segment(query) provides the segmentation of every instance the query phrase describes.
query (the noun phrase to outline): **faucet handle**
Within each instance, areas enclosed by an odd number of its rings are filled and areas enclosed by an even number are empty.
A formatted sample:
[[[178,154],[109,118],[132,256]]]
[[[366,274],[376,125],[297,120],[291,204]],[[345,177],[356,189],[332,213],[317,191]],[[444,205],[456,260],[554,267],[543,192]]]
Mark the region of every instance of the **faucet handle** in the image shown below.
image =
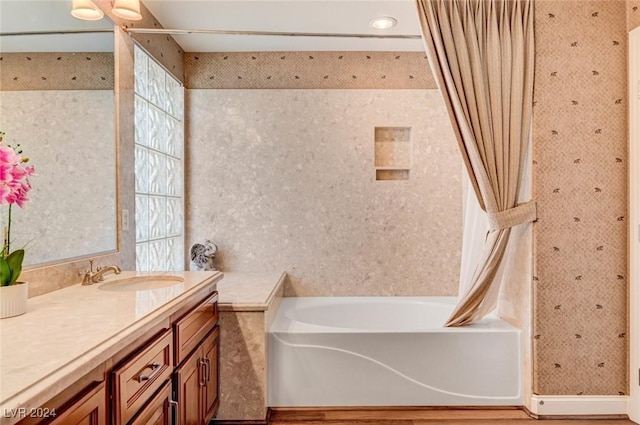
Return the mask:
[[[93,265],[95,260],[91,259],[89,261],[90,265],[90,269],[89,272],[92,273],[93,273]]]
[[[80,273],[78,274],[82,276],[82,280],[81,284],[84,286],[92,284],[91,283],[91,272],[87,270],[83,273]]]

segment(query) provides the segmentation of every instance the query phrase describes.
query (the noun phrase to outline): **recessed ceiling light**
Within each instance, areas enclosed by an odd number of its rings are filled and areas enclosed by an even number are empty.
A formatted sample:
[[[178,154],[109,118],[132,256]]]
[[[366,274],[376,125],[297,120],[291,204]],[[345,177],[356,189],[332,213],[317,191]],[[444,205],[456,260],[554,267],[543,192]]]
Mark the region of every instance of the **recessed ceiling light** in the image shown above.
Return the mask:
[[[391,28],[397,24],[397,20],[395,18],[391,17],[377,17],[370,21],[369,26],[370,26],[375,29],[387,29]]]

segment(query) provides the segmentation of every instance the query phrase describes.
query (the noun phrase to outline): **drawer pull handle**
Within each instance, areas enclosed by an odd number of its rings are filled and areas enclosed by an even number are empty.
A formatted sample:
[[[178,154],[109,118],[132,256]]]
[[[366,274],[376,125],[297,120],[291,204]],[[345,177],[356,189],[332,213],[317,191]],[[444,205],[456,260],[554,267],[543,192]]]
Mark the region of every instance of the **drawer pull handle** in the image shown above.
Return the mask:
[[[209,358],[205,358],[205,361],[207,378],[206,379],[208,383],[211,379],[211,363]]]
[[[174,415],[175,421],[175,425],[179,425],[180,421],[180,413],[178,401],[175,401],[171,399],[169,399],[169,405],[174,407],[175,411],[175,417]]]
[[[206,359],[198,359],[199,370],[200,382],[200,386],[206,386],[207,378],[207,366]]]
[[[160,364],[156,362],[155,362],[144,368],[150,368],[152,371],[152,373],[148,375],[144,375],[140,374],[136,379],[139,383],[150,380],[158,373],[160,372]]]

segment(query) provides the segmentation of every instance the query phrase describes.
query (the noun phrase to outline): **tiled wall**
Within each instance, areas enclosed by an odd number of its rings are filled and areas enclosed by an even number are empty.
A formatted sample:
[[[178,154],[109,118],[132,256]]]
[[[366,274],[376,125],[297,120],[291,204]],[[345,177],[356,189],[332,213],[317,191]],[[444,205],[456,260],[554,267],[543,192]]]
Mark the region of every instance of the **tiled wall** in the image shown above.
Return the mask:
[[[626,260],[627,164],[626,1],[537,1],[536,6],[536,61],[535,102],[533,126],[534,153],[534,196],[538,203],[539,220],[534,227],[534,250],[533,307],[534,393],[549,394],[624,394],[628,391],[627,374],[627,265]]]
[[[219,265],[223,271],[287,271],[292,284],[286,289],[286,295],[453,295],[457,293],[461,235],[461,162],[442,100],[437,90],[187,90],[187,245],[209,239],[217,243]],[[408,181],[375,181],[374,132],[378,126],[412,127],[413,163]]]
[[[37,171],[30,180],[33,186],[30,192],[30,200],[25,209],[13,208],[11,238],[13,247],[27,247],[24,265],[32,265],[85,255],[89,252],[106,252],[116,249],[116,168],[114,135],[115,131],[114,97],[113,90],[53,90],[7,91],[1,90],[0,95],[0,129],[7,131],[6,142],[13,145],[19,143]],[[6,224],[6,208],[2,207],[2,225]]]

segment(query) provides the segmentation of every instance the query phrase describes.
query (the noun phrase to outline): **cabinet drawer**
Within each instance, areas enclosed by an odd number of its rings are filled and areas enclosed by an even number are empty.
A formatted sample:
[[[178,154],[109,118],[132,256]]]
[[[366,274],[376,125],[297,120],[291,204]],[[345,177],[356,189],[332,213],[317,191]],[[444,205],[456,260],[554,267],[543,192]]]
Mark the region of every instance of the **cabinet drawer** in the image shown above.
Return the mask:
[[[71,406],[56,417],[49,425],[72,425],[76,424],[83,425],[105,425],[107,421],[106,410],[106,392],[104,383],[101,383],[89,391]]]
[[[171,355],[173,347],[172,331],[167,331],[148,344],[144,349],[113,372],[113,382],[114,420],[115,424],[126,424],[131,418],[162,385],[171,375],[172,369]]]
[[[173,425],[171,407],[172,402],[171,398],[172,388],[171,381],[168,381],[131,422],[129,425]]]
[[[218,323],[218,309],[217,307],[218,295],[216,291],[213,296],[210,297],[180,319],[174,324],[175,348],[175,365],[180,364],[199,343],[213,328]]]

